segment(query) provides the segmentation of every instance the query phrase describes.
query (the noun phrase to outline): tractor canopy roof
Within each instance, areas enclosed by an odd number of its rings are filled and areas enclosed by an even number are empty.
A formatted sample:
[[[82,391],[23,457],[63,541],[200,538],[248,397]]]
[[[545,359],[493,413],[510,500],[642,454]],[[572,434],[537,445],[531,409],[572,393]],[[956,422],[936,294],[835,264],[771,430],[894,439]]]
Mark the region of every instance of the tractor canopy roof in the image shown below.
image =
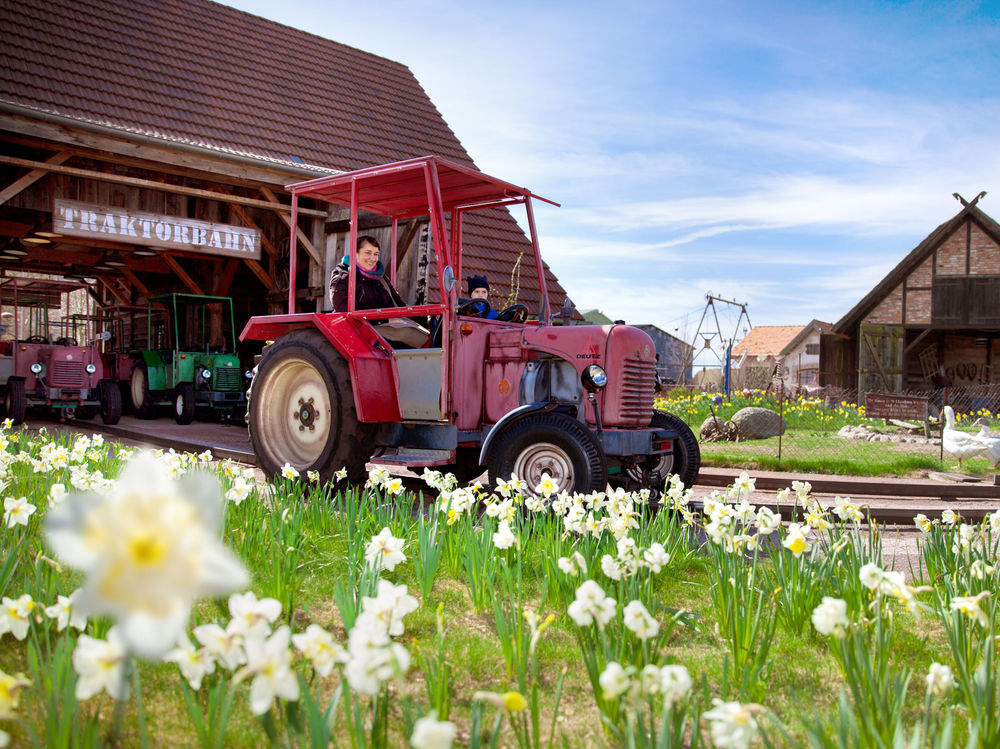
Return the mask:
[[[40,278],[16,277],[8,277],[0,281],[0,304],[7,305],[17,304],[22,307],[45,307],[56,309],[61,308],[63,295],[76,290],[88,288],[88,284],[78,281],[60,280]]]
[[[439,191],[442,211],[522,203],[533,197],[558,206],[554,202],[533,194],[529,190],[487,175],[475,169],[435,156],[425,156],[412,159],[299,182],[285,187],[294,195],[316,198],[347,207],[352,205],[352,191],[356,186],[358,193],[357,207],[359,211],[400,219],[427,215],[430,211],[434,193]]]

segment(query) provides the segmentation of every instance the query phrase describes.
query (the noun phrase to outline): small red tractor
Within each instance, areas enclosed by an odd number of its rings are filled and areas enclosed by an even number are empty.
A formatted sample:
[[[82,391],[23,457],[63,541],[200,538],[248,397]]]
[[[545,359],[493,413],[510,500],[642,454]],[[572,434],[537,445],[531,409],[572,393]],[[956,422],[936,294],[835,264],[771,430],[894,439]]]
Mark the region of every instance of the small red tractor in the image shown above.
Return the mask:
[[[110,336],[105,332],[95,335],[90,294],[84,295],[86,310],[79,313],[70,313],[68,300],[70,293],[88,289],[82,282],[20,277],[10,277],[0,281],[0,316],[4,321],[0,335],[0,387],[3,414],[15,423],[22,423],[29,407],[52,409],[64,416],[89,419],[100,413],[104,424],[116,424],[121,416],[121,393],[116,382],[106,377],[100,349]]]
[[[671,473],[692,485],[700,469],[699,445],[689,427],[675,415],[653,409],[657,382],[655,345],[646,333],[631,326],[553,324],[536,232],[530,191],[439,157],[426,157],[290,184],[293,227],[301,197],[350,208],[350,287],[348,312],[291,314],[251,317],[240,340],[267,341],[252,380],[247,418],[251,442],[262,469],[274,475],[287,463],[301,472],[316,471],[324,480],[343,467],[354,482],[363,477],[366,463],[448,470],[464,481],[488,471],[490,482],[514,474],[534,488],[547,473],[561,491],[604,491],[607,485],[660,490]],[[540,295],[538,310],[514,303],[489,320],[490,306],[484,299],[460,302],[458,284],[462,267],[462,226],[465,213],[524,205]],[[400,308],[354,310],[354,277],[358,216],[361,211],[392,219],[391,273],[396,267],[396,238],[399,220],[421,218],[429,222],[440,302]],[[390,326],[412,325],[408,318],[428,319],[434,332],[421,347],[393,348]],[[291,233],[289,310],[295,310],[295,231]]]

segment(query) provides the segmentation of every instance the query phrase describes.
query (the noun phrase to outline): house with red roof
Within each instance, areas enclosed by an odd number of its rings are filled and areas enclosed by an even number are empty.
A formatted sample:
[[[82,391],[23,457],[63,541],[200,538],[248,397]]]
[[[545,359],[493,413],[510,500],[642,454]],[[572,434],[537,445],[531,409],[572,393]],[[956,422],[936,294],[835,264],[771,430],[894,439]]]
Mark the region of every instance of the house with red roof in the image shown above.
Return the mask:
[[[805,388],[818,386],[820,351],[820,336],[831,331],[831,324],[813,320],[804,326],[756,326],[739,342],[733,346],[731,353],[734,381],[739,380],[738,386],[765,389],[778,377],[783,378],[787,388]]]

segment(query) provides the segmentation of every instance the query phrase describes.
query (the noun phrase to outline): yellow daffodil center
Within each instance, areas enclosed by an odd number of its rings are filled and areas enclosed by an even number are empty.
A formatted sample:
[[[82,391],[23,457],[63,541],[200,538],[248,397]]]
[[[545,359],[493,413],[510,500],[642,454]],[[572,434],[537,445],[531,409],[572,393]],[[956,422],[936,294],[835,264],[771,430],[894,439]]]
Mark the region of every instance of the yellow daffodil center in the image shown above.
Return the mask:
[[[166,554],[167,544],[150,532],[141,532],[132,535],[128,543],[128,558],[137,565],[150,566],[158,566],[162,563]]]
[[[797,537],[790,543],[789,543],[788,547],[793,553],[798,554],[802,553],[805,548],[805,543],[803,537]]]
[[[504,707],[511,712],[517,712],[526,709],[527,703],[524,697],[518,692],[511,691],[504,693],[503,698]]]

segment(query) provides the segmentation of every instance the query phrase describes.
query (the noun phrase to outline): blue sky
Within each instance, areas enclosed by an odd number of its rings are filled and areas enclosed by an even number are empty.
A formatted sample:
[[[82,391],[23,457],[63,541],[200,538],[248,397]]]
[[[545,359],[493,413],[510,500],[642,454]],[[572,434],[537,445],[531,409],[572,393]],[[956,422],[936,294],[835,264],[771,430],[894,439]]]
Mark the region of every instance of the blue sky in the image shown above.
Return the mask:
[[[633,323],[652,323],[691,341],[708,293],[746,303],[752,324],[803,324],[814,318],[835,322],[935,227],[961,210],[952,192],[971,198],[981,190],[992,191],[979,206],[1000,219],[1000,148],[1000,3],[755,1],[647,2],[343,2],[339,0],[232,0],[232,6],[399,61],[410,68],[480,168],[563,204],[561,208],[538,206],[536,218],[545,257],[580,309],[597,308]],[[719,311],[725,335],[735,327],[735,314]]]

